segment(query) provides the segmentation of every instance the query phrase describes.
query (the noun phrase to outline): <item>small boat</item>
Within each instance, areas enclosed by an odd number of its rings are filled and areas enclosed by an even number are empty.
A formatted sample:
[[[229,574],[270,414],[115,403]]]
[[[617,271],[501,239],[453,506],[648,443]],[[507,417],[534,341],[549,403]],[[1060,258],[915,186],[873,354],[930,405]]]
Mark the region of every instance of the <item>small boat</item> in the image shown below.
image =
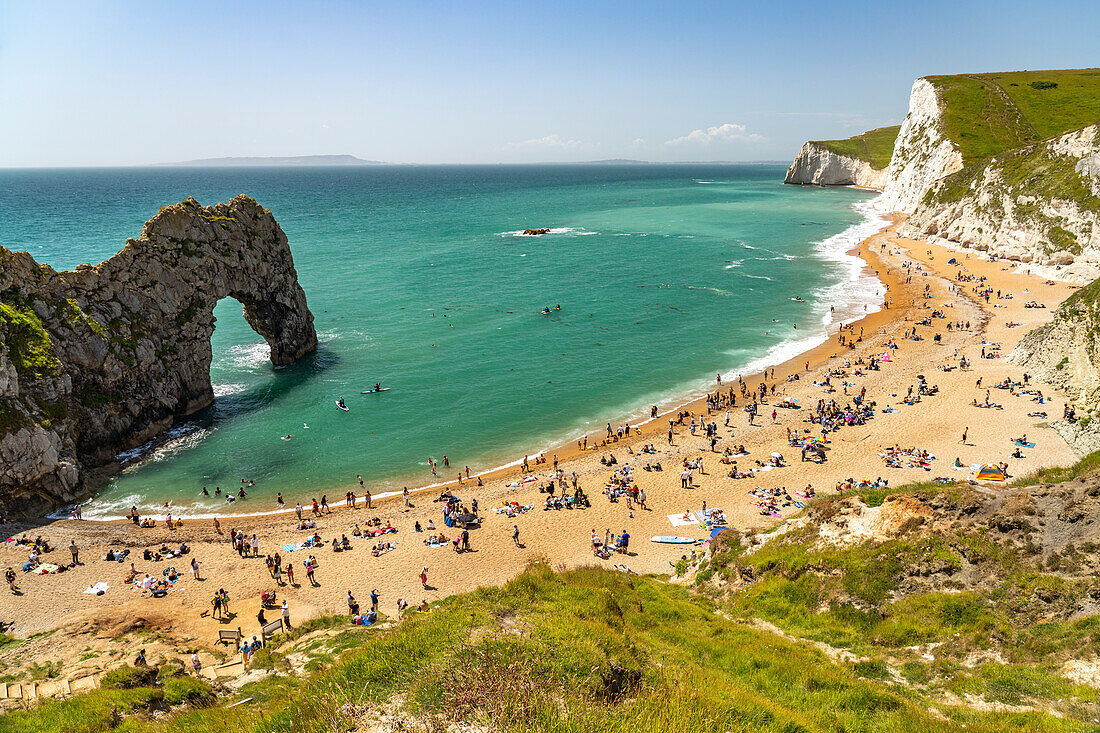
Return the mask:
[[[679,536],[651,536],[651,541],[656,543],[675,544],[694,544],[697,540],[690,538]]]
[[[374,388],[367,390],[361,391],[361,394],[371,394],[381,392],[388,391],[392,388],[388,388],[382,387],[384,388]]]

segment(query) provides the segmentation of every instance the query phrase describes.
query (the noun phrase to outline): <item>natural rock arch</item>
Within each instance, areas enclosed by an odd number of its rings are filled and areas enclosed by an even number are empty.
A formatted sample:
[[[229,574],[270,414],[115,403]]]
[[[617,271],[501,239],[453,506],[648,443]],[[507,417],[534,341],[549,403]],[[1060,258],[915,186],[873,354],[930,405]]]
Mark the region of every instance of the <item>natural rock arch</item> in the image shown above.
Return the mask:
[[[57,272],[24,253],[0,249],[0,425],[0,511],[26,513],[73,500],[87,489],[87,469],[110,464],[119,451],[144,443],[180,418],[209,405],[214,399],[209,375],[215,304],[228,296],[242,302],[245,320],[270,346],[272,363],[287,365],[316,350],[317,337],[286,237],[271,213],[244,195],[227,202],[204,208],[192,198],[160,210],[120,252],[98,265],[82,265],[71,271]]]

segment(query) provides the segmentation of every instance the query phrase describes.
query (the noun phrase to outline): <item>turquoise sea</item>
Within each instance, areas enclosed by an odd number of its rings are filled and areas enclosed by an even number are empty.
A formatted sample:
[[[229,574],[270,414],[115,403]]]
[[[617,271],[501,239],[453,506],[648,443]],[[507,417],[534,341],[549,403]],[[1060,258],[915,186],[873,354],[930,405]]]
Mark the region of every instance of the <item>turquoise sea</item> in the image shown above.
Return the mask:
[[[390,166],[351,168],[169,168],[0,171],[0,242],[61,269],[110,257],[162,205],[193,196],[206,205],[246,192],[272,211],[287,234],[321,341],[318,353],[289,368],[272,368],[264,341],[246,326],[238,303],[228,298],[217,306],[212,373],[215,405],[181,424],[167,445],[128,456],[128,468],[85,507],[85,517],[117,516],[132,504],[149,509],[171,498],[183,514],[270,512],[278,490],[292,503],[326,493],[339,498],[360,473],[375,494],[433,482],[427,458],[451,460],[440,478],[453,479],[462,466],[481,472],[604,426],[647,415],[651,403],[666,409],[713,383],[716,372],[731,376],[776,362],[822,339],[830,319],[852,318],[879,303],[881,287],[846,250],[879,226],[866,191],[783,186],[781,165],[548,165],[544,166]],[[231,505],[197,496],[202,486],[237,487],[242,477],[256,480],[249,499]],[[528,227],[551,227],[551,233],[536,238],[519,234]],[[390,392],[359,394],[380,380]],[[556,303],[562,310],[543,317],[538,311]],[[351,411],[335,409],[342,396]]]

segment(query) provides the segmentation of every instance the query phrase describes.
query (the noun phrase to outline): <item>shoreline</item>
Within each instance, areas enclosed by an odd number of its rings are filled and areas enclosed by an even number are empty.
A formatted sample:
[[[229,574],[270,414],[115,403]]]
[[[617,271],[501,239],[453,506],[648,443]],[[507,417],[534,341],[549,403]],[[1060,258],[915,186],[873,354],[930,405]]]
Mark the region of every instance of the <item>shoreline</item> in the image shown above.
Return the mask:
[[[869,240],[901,222],[896,215],[883,213],[874,206],[877,198],[855,203],[850,206],[864,217],[836,234],[821,241],[811,243],[812,255],[828,260],[837,255],[858,259],[861,264],[853,277],[824,287],[820,292],[855,284],[865,276],[875,281],[883,292],[877,303],[863,303],[865,314],[853,320],[833,320],[830,310],[821,312],[822,330],[814,335],[780,342],[771,347],[761,356],[749,360],[740,372],[732,369],[722,372],[722,390],[729,389],[739,376],[749,383],[758,383],[766,372],[803,362],[845,328],[862,322],[870,316],[882,312],[884,299],[889,297],[889,286],[860,251]],[[671,391],[661,402],[672,402],[670,407],[660,407],[655,419],[643,408],[620,413],[610,421],[614,427],[618,424],[629,425],[632,433],[629,439],[616,442],[615,446],[633,445],[637,429],[674,415],[683,410],[697,410],[701,404],[704,410],[707,396],[713,394],[718,385],[705,389],[701,384]],[[142,515],[163,522],[167,513],[171,513],[173,520],[231,520],[277,516],[294,513],[294,506],[250,512],[188,511],[186,507],[173,504],[170,509],[181,509],[186,513],[165,512],[163,506]],[[476,485],[477,479],[494,480],[509,475],[521,467],[524,458],[520,456],[479,472],[472,472],[466,480],[446,479],[426,484],[407,484],[410,495],[427,491]],[[598,430],[563,439],[547,438],[547,447],[524,454],[533,462],[536,456],[557,456],[561,460],[569,460],[581,454],[574,444],[584,439],[602,435]],[[842,252],[825,252],[820,249],[831,240],[845,237],[850,232],[874,229]],[[125,471],[202,429],[196,429],[174,437],[151,449],[139,460],[126,465]],[[67,505],[44,515],[38,519],[55,520],[69,519],[75,505]],[[83,521],[130,524],[125,515],[82,517]],[[336,492],[356,491],[354,481],[312,491],[318,495]],[[401,497],[403,490],[393,489],[372,495],[372,502]],[[96,499],[94,494],[77,505],[84,506]],[[109,484],[109,477],[97,489],[97,493]],[[165,432],[178,431],[185,423]],[[817,297],[825,305],[825,298],[818,293]],[[869,192],[877,189],[855,187]],[[790,354],[790,349],[797,346],[798,350]],[[237,488],[226,490],[226,496]],[[599,437],[590,445],[598,445]]]
[[[1023,333],[1050,320],[1054,307],[1074,291],[1071,285],[1051,283],[975,257],[961,268],[984,281],[958,279],[959,268],[945,264],[951,255],[940,247],[897,237],[895,216],[892,223],[855,248],[886,285],[892,306],[850,324],[853,341],[862,327],[865,340],[850,348],[833,339],[775,365],[775,393],[750,425],[739,406],[726,427],[719,411],[707,419],[704,396],[671,410],[694,409],[696,417],[717,422],[719,446],[678,424],[672,442],[652,427],[603,448],[582,452],[571,442],[557,453],[565,475],[575,472],[592,505],[576,512],[544,508],[544,488],[551,478],[551,464],[534,466],[533,481],[519,485],[519,468],[500,470],[479,487],[465,481],[456,495],[479,502],[483,524],[470,534],[473,554],[436,551],[413,526],[441,520],[441,506],[424,486],[411,495],[411,506],[386,498],[366,512],[361,499],[353,510],[337,497],[328,513],[306,514],[317,526],[301,530],[292,514],[226,517],[219,531],[210,520],[186,519],[181,529],[139,528],[126,521],[35,520],[9,525],[9,535],[45,535],[67,562],[66,544],[76,541],[85,564],[59,574],[18,576],[23,597],[12,597],[9,615],[20,620],[14,632],[19,638],[62,627],[68,631],[31,642],[27,654],[56,659],[70,645],[74,662],[94,638],[87,635],[121,617],[143,617],[180,640],[213,637],[220,623],[200,614],[209,608],[209,593],[219,586],[229,588],[242,607],[244,626],[258,595],[276,584],[264,570],[263,555],[280,552],[298,568],[309,552],[320,558],[319,586],[280,584],[297,620],[342,610],[347,589],[364,596],[371,587],[381,588],[383,611],[393,614],[398,599],[432,601],[479,587],[506,583],[528,563],[541,559],[564,568],[596,564],[637,573],[668,573],[686,547],[647,542],[648,537],[675,534],[703,541],[710,532],[699,524],[680,526],[673,520],[703,505],[724,510],[728,526],[737,531],[769,528],[803,511],[795,502],[767,511],[758,504],[762,491],[798,491],[809,484],[823,497],[845,488],[849,480],[884,478],[893,486],[938,478],[949,483],[973,477],[965,466],[1005,460],[1013,476],[1074,462],[1077,456],[1051,425],[1065,396],[1051,386],[1032,382],[1048,399],[1041,409],[1026,397],[994,391],[1004,410],[975,409],[971,402],[986,395],[974,380],[982,376],[990,387],[1007,377],[1021,378],[1022,368],[1003,359],[978,359],[980,345],[1002,341],[1006,355]],[[799,462],[785,431],[820,430],[805,420],[819,397],[844,404],[863,385],[875,407],[874,419],[830,434],[826,463]],[[125,582],[129,565],[102,561],[106,549],[129,550],[137,571],[159,575],[166,564],[142,559],[143,549],[182,543],[192,548],[188,557],[202,562],[203,583],[187,577],[166,598],[154,601]],[[648,494],[645,510],[604,494],[611,471],[629,464],[636,470],[631,480]],[[629,531],[633,539],[629,556],[592,557],[589,532]],[[369,551],[376,538],[357,538],[352,528],[375,519],[394,526],[395,551],[375,556]],[[882,452],[895,445],[929,450],[940,458],[929,467],[883,465]],[[316,531],[327,544],[344,534],[353,539],[352,556],[323,547],[290,554],[284,549]],[[721,450],[743,444],[748,448],[739,470],[756,469],[747,481],[727,478]],[[259,560],[241,558],[227,542],[230,528],[259,537]],[[927,375],[939,392],[912,405],[903,399],[920,374]],[[1025,432],[1038,447],[1019,460],[1010,457],[1011,436]],[[26,549],[0,542],[0,564],[17,565],[26,559]],[[985,303],[976,290],[989,286],[1015,293],[1016,298]],[[892,348],[880,371],[859,373],[857,364]],[[903,338],[936,308],[949,318],[921,326],[921,340]],[[777,419],[770,419],[772,405],[783,399],[797,399],[803,410],[778,410]],[[681,464],[702,460],[692,483],[681,485]],[[777,451],[795,460],[774,470],[760,463]],[[514,502],[533,509],[515,516],[501,514],[502,504]],[[111,586],[103,596],[85,595],[81,591],[99,581]],[[421,588],[418,572],[428,565],[433,588]],[[1023,309],[1028,299],[1045,301],[1047,310]],[[633,448],[647,442],[656,446],[655,455],[641,454]],[[642,472],[652,460],[664,462],[664,472]],[[955,367],[961,355],[974,358],[969,370]],[[948,322],[971,322],[971,328],[945,330]],[[599,460],[611,453],[620,464],[610,468]],[[760,372],[745,379],[750,388],[765,378]],[[1037,422],[1034,411],[1049,410],[1052,416]],[[521,530],[520,545],[512,542],[513,525]],[[971,435],[967,442],[955,440],[965,428]],[[832,387],[820,381],[832,374]],[[960,457],[965,468],[951,468]]]

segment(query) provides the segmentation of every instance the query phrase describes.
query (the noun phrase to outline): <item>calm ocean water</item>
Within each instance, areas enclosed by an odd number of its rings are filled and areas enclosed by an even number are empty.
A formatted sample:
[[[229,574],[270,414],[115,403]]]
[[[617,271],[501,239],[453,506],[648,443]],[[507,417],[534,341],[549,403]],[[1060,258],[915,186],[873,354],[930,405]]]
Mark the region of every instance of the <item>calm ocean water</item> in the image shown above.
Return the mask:
[[[360,473],[375,494],[432,481],[427,457],[451,459],[441,478],[452,479],[459,469],[486,470],[613,421],[641,414],[655,403],[665,407],[713,382],[715,373],[734,375],[785,357],[822,338],[832,304],[837,320],[861,314],[880,299],[877,281],[859,277],[861,263],[843,253],[877,226],[866,191],[785,187],[780,166],[694,165],[559,165],[270,169],[136,169],[0,171],[0,242],[61,269],[110,257],[160,206],[192,195],[206,205],[246,192],[272,211],[286,231],[322,344],[316,354],[289,368],[273,369],[263,340],[244,323],[239,304],[229,298],[218,304],[212,372],[216,404],[177,428],[177,440],[135,461],[85,509],[85,516],[115,516],[133,503],[148,509],[170,499],[187,513],[268,511],[278,490],[292,503],[322,494],[341,495]],[[201,486],[235,488],[243,477],[256,480],[250,499],[231,506],[197,497]],[[551,227],[551,233],[537,238],[518,235],[527,227]],[[380,380],[390,392],[359,394]],[[563,306],[549,318],[538,313],[546,304]],[[335,409],[342,396],[351,411]]]

